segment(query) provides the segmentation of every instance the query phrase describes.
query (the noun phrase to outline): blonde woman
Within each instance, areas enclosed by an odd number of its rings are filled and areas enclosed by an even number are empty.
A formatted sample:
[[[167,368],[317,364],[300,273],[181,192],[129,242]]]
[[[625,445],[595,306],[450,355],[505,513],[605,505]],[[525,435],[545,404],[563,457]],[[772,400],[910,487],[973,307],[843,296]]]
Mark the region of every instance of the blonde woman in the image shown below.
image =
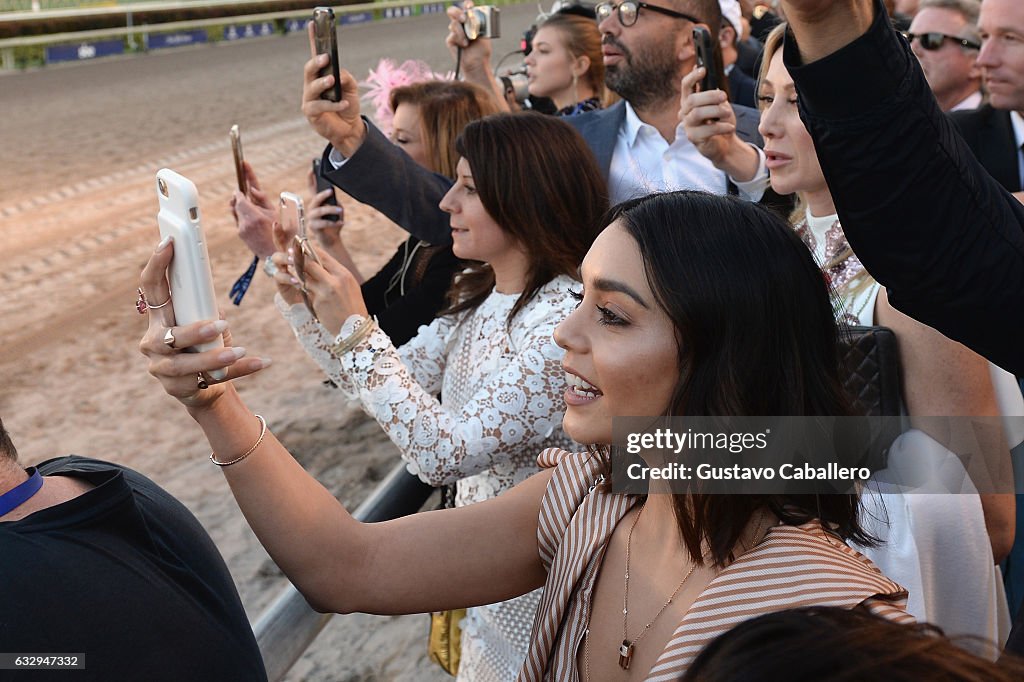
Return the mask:
[[[868,273],[848,245],[810,137],[799,116],[796,90],[781,57],[785,25],[776,28],[767,39],[757,93],[762,112],[760,127],[773,189],[780,194],[796,193],[801,200],[793,224],[838,295],[838,320],[850,324],[887,326],[897,334],[903,378],[903,398],[913,426],[915,416],[965,416],[992,417],[1000,414],[988,363],[981,357],[891,307],[884,290]],[[939,624],[949,635],[976,635],[1001,644],[1009,630],[1009,616],[996,563],[1006,556],[1014,539],[1014,503],[1012,495],[868,494],[865,501],[874,532],[884,540],[883,546],[863,550],[891,577],[910,591],[909,612],[919,619]],[[890,457],[952,457],[923,427],[906,432],[894,446]],[[986,456],[1009,465],[1009,447],[1002,433],[981,442]],[[996,382],[1013,382],[1010,374],[996,374]]]

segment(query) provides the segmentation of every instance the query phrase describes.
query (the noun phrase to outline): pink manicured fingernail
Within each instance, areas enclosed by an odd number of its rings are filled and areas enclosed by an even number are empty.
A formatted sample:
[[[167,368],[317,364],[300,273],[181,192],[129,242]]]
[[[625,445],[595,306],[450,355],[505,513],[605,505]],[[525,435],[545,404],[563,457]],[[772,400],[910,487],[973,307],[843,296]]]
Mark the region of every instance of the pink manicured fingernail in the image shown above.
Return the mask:
[[[200,331],[202,335],[206,336],[222,334],[228,327],[228,322],[225,320],[218,320],[209,325],[205,325]]]
[[[163,238],[155,249],[155,253],[159,253],[163,251],[173,240],[172,236],[168,235]]]
[[[233,347],[226,350],[219,355],[218,358],[221,362],[231,362],[246,356],[246,349],[243,347]]]

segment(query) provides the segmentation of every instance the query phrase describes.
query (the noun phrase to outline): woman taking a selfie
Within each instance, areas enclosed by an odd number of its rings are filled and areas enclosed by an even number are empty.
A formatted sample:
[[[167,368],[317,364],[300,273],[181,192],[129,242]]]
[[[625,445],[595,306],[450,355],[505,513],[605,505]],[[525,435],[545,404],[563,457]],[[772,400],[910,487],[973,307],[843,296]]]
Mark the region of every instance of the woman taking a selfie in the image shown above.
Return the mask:
[[[762,114],[760,125],[773,189],[780,194],[797,193],[800,200],[794,219],[796,232],[811,251],[836,292],[839,322],[855,325],[879,325],[891,328],[897,336],[902,378],[902,395],[913,428],[895,441],[889,459],[953,458],[941,443],[948,442],[949,434],[933,429],[934,421],[915,421],[915,416],[992,417],[1000,415],[993,388],[993,379],[1015,385],[1012,376],[1000,370],[990,377],[989,364],[980,356],[892,308],[883,288],[871,277],[847,243],[811,139],[800,118],[793,81],[785,67],[781,47],[786,28],[783,24],[771,33],[766,42],[758,93]],[[1014,538],[1014,496],[994,494],[885,494],[866,494],[872,530],[885,544],[864,550],[888,575],[910,590],[909,611],[919,619],[935,623],[951,635],[973,635],[1001,644],[1008,632],[1009,615],[995,564],[1007,554]],[[996,429],[985,438],[978,438],[982,457],[1009,465],[1009,447],[1003,434]]]
[[[613,417],[628,415],[843,415],[851,411],[839,379],[835,326],[828,293],[810,253],[785,224],[757,206],[725,197],[681,192],[650,196],[619,207],[582,262],[582,285],[573,285],[573,311],[554,333],[564,353],[564,428],[571,439],[595,446],[578,455],[551,448],[539,456],[545,470],[490,501],[376,524],[360,524],[294,460],[243,402],[229,380],[198,391],[195,373],[226,366],[231,380],[263,369],[264,361],[234,350],[186,355],[176,349],[219,335],[222,325],[206,323],[174,328],[171,307],[155,310],[141,348],[165,390],[182,402],[203,429],[224,472],[247,519],[276,562],[317,609],[340,612],[411,613],[490,603],[546,586],[520,680],[619,680],[648,671],[668,679],[681,675],[703,644],[741,620],[779,609],[822,604],[851,608],[862,605],[894,619],[906,619],[902,604],[905,593],[844,541],[871,542],[859,525],[855,496],[800,496],[615,494],[604,484]],[[342,330],[345,366],[365,366],[383,340],[364,316]],[[155,253],[143,273],[143,287],[158,299],[167,293],[166,269],[174,253],[166,246]],[[394,366],[386,350],[374,364],[384,372]],[[498,414],[504,424],[515,422],[515,411]],[[175,349],[161,342],[171,325]],[[463,225],[454,211],[453,227]]]

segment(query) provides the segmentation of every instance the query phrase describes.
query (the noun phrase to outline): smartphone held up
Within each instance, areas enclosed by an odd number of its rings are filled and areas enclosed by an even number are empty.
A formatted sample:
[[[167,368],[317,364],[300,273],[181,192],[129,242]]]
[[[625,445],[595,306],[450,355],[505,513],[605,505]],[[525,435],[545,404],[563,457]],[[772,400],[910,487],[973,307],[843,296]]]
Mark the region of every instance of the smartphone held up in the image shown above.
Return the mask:
[[[317,55],[328,54],[330,58],[330,62],[318,72],[318,78],[333,74],[334,80],[332,86],[328,88],[321,94],[321,98],[333,102],[340,102],[342,98],[340,82],[340,68],[337,49],[337,41],[335,17],[333,10],[328,7],[316,7],[313,12],[314,45]]]
[[[705,26],[695,25],[692,32],[696,53],[697,66],[705,69],[705,75],[700,83],[700,92],[706,92],[710,90],[721,89],[721,80],[714,54],[714,40],[709,30]]]
[[[244,159],[239,126],[235,124],[230,128],[229,137],[231,142],[238,188],[243,194],[248,195],[248,185],[244,167]]]
[[[312,162],[312,169],[316,185],[316,191],[318,194],[326,190],[330,190],[330,193],[323,203],[332,206],[338,206],[338,202],[334,191],[334,186],[327,178],[323,177],[320,171],[321,166],[321,162],[320,158],[314,158]],[[330,214],[322,217],[322,219],[333,222],[337,222],[340,217],[336,214]]]
[[[173,237],[174,255],[167,271],[176,325],[187,325],[203,320],[216,320],[219,316],[206,242],[201,224],[196,187],[189,179],[165,167],[156,173],[156,188],[159,210],[157,217],[161,238]],[[188,348],[186,352],[202,352],[223,347],[223,340],[219,338]],[[207,372],[212,379],[219,381],[227,377],[227,369]]]

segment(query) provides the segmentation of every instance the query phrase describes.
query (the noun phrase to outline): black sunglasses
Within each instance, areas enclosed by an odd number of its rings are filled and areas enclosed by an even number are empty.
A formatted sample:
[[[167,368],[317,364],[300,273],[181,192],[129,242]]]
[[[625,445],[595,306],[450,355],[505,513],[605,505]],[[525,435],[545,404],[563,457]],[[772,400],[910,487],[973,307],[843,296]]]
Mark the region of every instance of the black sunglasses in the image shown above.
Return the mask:
[[[948,35],[938,32],[930,32],[917,34],[904,31],[903,35],[911,44],[916,39],[920,40],[921,47],[926,50],[932,51],[940,49],[947,39],[965,48],[980,50],[981,44],[967,39]]]
[[[613,12],[617,10],[619,21],[624,28],[636,24],[640,9],[645,9],[675,18],[684,19],[696,24],[704,22],[688,14],[634,0],[627,0],[618,4],[606,2],[599,3],[595,7],[596,20],[599,24],[611,16]]]

